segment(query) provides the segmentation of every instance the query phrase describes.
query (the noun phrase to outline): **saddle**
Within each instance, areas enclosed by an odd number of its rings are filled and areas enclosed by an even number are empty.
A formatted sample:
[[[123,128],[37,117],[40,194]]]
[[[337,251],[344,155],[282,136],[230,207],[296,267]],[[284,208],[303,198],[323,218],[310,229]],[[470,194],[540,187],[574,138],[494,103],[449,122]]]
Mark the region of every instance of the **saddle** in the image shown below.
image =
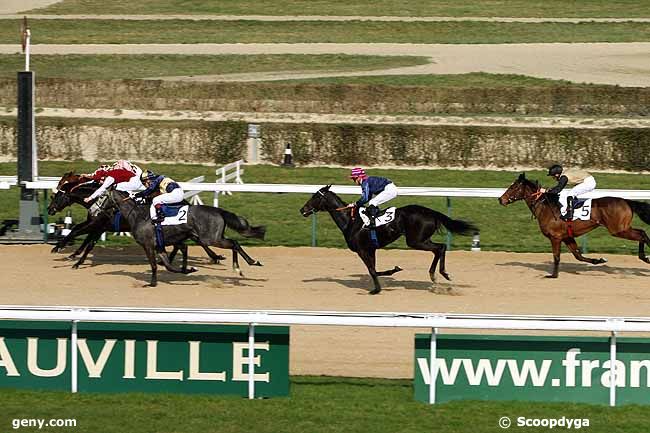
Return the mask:
[[[375,227],[379,227],[383,225],[387,224],[391,222],[395,219],[395,215],[396,207],[391,207],[384,210],[379,213],[375,220]],[[360,208],[358,211],[359,215],[363,221],[363,227],[368,227],[370,222],[369,218],[366,214],[366,208]]]
[[[187,205],[187,203],[185,202],[181,202],[177,203],[167,204],[162,204],[161,207],[162,212],[165,217],[172,217],[176,216],[183,207]]]

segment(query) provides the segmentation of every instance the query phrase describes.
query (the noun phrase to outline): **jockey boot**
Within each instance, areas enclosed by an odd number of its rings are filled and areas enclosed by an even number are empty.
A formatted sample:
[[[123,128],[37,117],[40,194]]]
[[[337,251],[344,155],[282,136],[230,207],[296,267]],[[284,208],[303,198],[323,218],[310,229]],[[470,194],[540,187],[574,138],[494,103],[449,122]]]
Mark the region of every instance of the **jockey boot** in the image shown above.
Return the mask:
[[[152,223],[155,224],[161,223],[165,218],[165,216],[162,210],[162,206],[161,205],[157,205],[155,206],[156,212],[156,218],[154,219],[152,219]]]
[[[373,231],[376,227],[376,218],[379,216],[380,210],[377,206],[373,205],[371,205],[366,208],[366,215],[368,216],[369,220],[369,228]]]
[[[568,196],[567,199],[567,207],[566,214],[562,216],[561,217],[562,220],[567,221],[572,221],[574,213],[574,204],[575,198],[572,196]]]

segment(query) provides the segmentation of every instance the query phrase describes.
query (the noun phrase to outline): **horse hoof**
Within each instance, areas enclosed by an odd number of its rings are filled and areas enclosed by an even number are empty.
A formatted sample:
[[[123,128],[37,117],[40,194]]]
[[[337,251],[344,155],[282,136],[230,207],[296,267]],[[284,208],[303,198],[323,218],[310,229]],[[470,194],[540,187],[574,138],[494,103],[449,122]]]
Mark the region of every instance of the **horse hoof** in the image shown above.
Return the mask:
[[[76,270],[79,269],[79,264],[74,264],[72,267],[72,269]]]
[[[68,256],[67,255],[66,260],[74,260],[78,257],[77,256],[76,254],[72,254]]]
[[[451,281],[452,279],[450,274],[445,272],[441,272],[441,274],[446,280]]]
[[[380,293],[381,291],[381,289],[379,288],[375,289],[374,289],[369,292],[370,295],[375,295]]]
[[[394,273],[404,270],[398,266],[395,266],[393,271],[396,272]]]
[[[253,266],[263,266],[261,262],[257,261],[254,263],[253,262]]]
[[[226,257],[221,255],[219,255],[212,259],[213,264],[220,264],[221,261],[226,260]]]
[[[554,275],[550,274],[552,275],[546,275],[545,278],[554,278],[554,279],[558,278],[558,275]]]
[[[192,267],[188,269],[184,272],[187,274],[193,273],[199,271],[196,268]]]
[[[60,247],[56,246],[52,248],[50,252],[53,253],[58,253],[61,249]]]

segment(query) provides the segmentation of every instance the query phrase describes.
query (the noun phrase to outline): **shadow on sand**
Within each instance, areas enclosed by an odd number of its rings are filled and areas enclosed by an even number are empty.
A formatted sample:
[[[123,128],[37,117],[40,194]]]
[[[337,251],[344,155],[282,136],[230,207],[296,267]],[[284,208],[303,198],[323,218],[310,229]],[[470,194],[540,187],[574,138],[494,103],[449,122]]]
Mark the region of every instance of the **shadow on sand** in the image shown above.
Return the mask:
[[[633,276],[640,276],[645,277],[650,276],[650,266],[643,268],[614,267],[607,264],[593,265],[585,263],[570,263],[560,262],[559,269],[560,274],[567,273],[577,275],[586,275],[590,274],[595,275],[599,273],[605,273],[610,275]],[[545,275],[550,273],[552,269],[552,262],[538,263],[531,263],[512,261],[513,262],[499,263],[496,266],[505,267],[522,267],[535,270]]]
[[[403,280],[392,276],[381,276],[379,279],[383,291],[389,292],[397,290],[414,290],[427,291],[438,294],[456,295],[460,295],[459,288],[474,287],[466,284],[457,284],[446,281],[441,276],[437,276],[437,283],[433,283],[429,281]],[[323,277],[308,279],[301,280],[306,283],[321,282],[335,283],[351,289],[370,291],[373,286],[372,278],[367,274],[353,274],[347,278]]]

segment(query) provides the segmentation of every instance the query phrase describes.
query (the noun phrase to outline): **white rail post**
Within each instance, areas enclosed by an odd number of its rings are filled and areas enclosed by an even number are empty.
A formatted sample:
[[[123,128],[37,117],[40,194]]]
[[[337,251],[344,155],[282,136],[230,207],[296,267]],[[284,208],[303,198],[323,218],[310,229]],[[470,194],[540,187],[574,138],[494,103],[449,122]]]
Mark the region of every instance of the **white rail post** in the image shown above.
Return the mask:
[[[73,320],[71,324],[70,356],[71,356],[71,393],[77,393],[78,387],[78,373],[77,352],[78,354],[77,345],[77,320]]]
[[[616,354],[617,350],[616,345],[616,331],[612,331],[610,338],[610,391],[609,395],[610,399],[609,403],[611,407],[616,406],[616,389],[617,381]]]
[[[255,364],[254,359],[255,337],[255,323],[249,323],[248,348],[248,399],[255,399],[255,389],[254,366]]]
[[[437,353],[437,328],[433,327],[431,332],[430,343],[430,351],[429,370],[430,374],[429,399],[429,404],[435,404],[436,398],[437,369],[435,368]]]

